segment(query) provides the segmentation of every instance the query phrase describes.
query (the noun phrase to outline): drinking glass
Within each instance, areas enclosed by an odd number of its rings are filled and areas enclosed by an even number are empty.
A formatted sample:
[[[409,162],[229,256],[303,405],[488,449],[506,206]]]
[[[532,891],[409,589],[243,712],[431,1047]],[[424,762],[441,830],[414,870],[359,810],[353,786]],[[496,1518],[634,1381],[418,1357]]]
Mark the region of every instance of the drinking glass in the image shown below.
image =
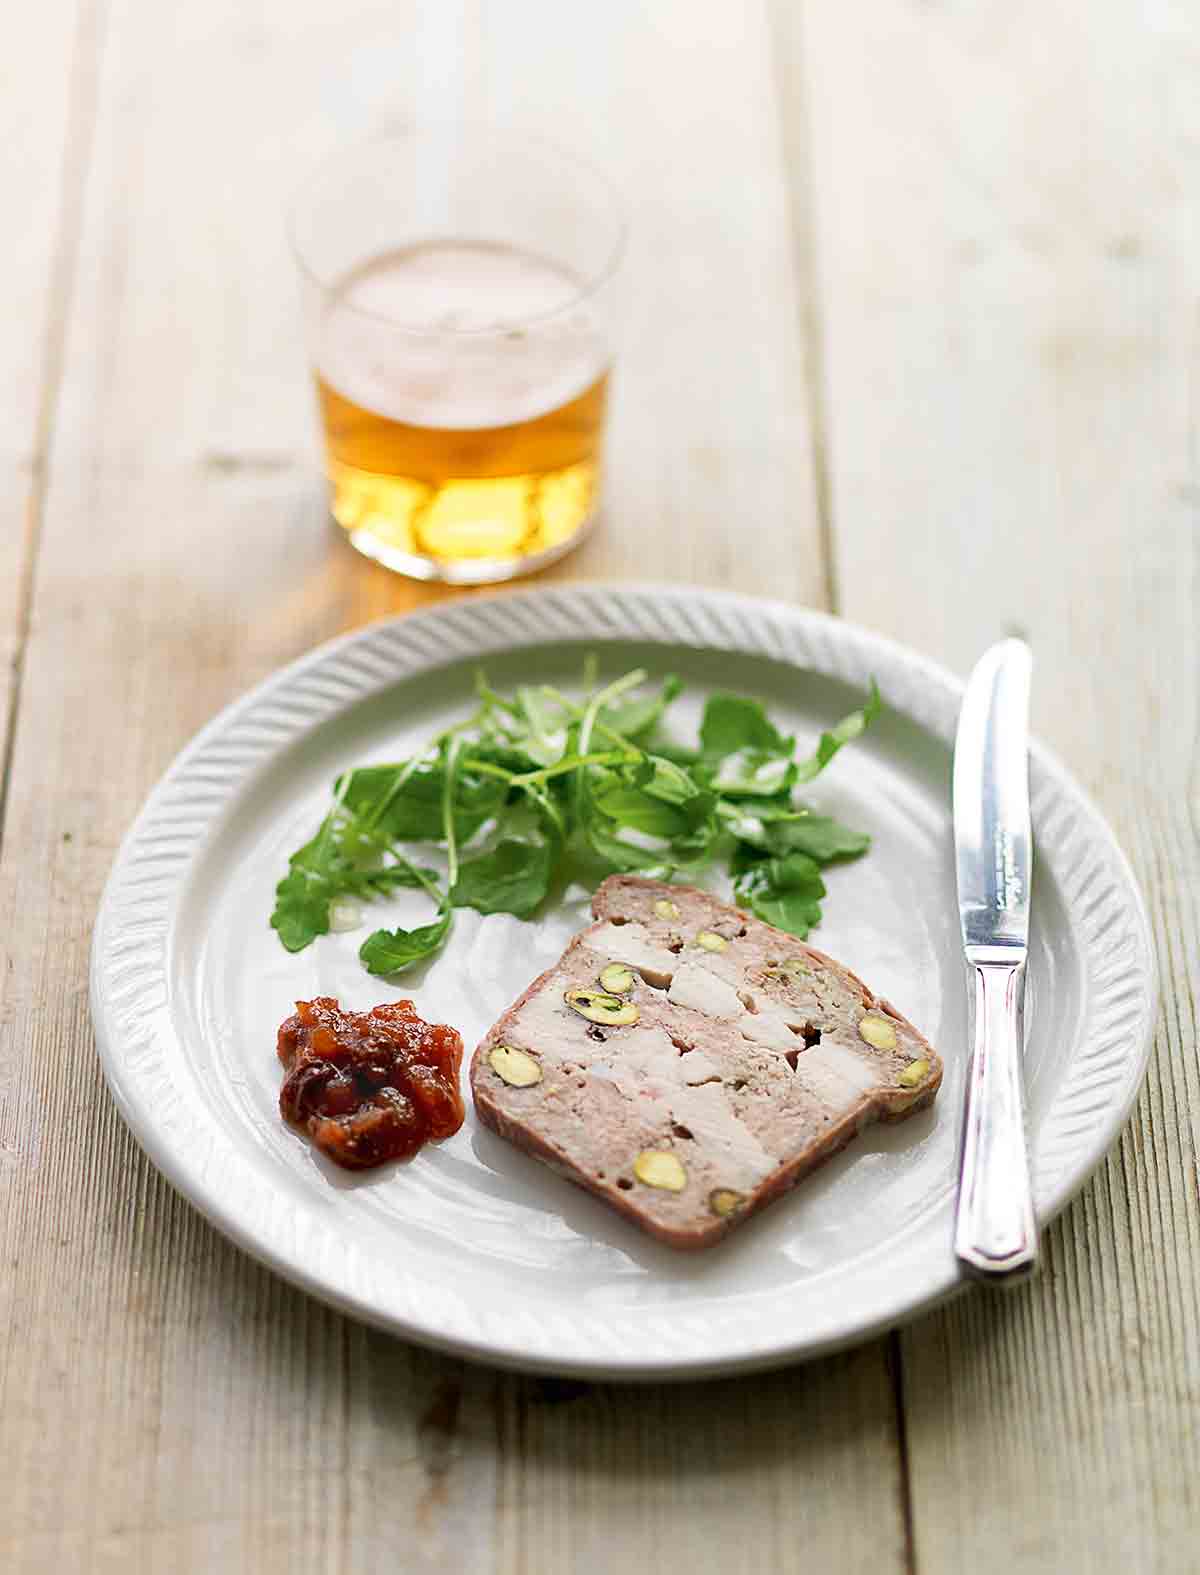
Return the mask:
[[[428,127],[382,136],[337,154],[314,176],[293,206],[289,232],[302,275],[306,331],[322,420],[331,512],[355,549],[401,573],[455,583],[490,583],[535,570],[574,548],[597,519],[605,417],[611,377],[616,284],[624,243],[624,220],[614,189],[599,171],[550,143],[482,127]]]

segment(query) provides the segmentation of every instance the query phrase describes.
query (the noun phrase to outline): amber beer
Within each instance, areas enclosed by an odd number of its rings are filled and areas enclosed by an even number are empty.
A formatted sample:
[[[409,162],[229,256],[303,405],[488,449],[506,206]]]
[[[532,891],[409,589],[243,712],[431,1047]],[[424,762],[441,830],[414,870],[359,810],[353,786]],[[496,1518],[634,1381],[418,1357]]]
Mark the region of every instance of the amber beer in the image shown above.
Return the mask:
[[[466,240],[441,240],[387,251],[355,267],[326,294],[316,338],[316,378],[325,438],[332,513],[359,550],[407,573],[463,581],[500,579],[548,561],[568,550],[592,521],[597,504],[609,358],[603,334],[577,279],[555,261],[512,246]]]

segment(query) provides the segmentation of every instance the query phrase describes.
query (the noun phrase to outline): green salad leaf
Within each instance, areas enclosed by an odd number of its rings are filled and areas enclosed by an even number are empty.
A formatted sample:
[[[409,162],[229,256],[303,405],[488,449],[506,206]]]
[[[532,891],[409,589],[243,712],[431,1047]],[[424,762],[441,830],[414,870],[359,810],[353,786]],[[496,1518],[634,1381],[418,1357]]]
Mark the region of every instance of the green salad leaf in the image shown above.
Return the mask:
[[[359,956],[369,972],[378,976],[390,976],[435,953],[442,946],[449,931],[451,920],[451,912],[448,906],[439,919],[431,924],[409,930],[400,928],[390,931],[383,929],[375,931],[360,947]]]
[[[683,835],[690,829],[688,818],[681,807],[675,806],[640,788],[627,786],[617,786],[601,793],[594,798],[595,807],[620,825],[643,834],[669,839]]]
[[[727,828],[738,840],[766,853],[781,854],[792,851],[803,852],[822,864],[862,855],[870,847],[870,838],[867,834],[853,830],[835,819],[805,810],[795,810],[772,805],[739,806],[726,819]]]
[[[676,675],[667,675],[658,694],[618,701],[602,708],[599,714],[599,720],[603,728],[630,739],[639,740],[652,731],[669,707],[682,691],[682,681]]]
[[[752,863],[737,880],[735,889],[739,901],[767,923],[802,938],[821,921],[821,900],[826,892],[818,863],[804,854],[794,853]]]
[[[446,776],[441,764],[430,761],[409,770],[409,762],[356,769],[349,775],[344,806],[383,836],[402,842],[437,841],[444,835],[442,815]],[[454,801],[455,835],[461,840],[468,840],[501,807],[507,791],[503,781],[463,771],[455,784]]]
[[[506,838],[489,852],[463,862],[460,866],[458,878],[450,894],[453,906],[470,907],[483,914],[506,912],[527,919],[545,899],[553,873],[553,849],[549,842],[529,842]]]
[[[710,697],[706,705],[700,729],[701,750],[705,756],[720,759],[746,751],[789,758],[794,751],[794,739],[781,735],[770,721],[761,702],[727,693],[719,693]]]
[[[790,791],[796,779],[796,767],[793,759],[795,740],[780,734],[759,702],[730,694],[717,694],[708,699],[700,729],[701,758],[695,770],[715,791],[728,798],[754,797],[775,798]]]
[[[275,908],[270,921],[287,951],[303,950],[318,936],[328,933],[330,907],[335,900],[348,897],[369,900],[401,887],[414,887],[424,884],[422,876],[435,879],[431,872],[419,871],[406,860],[398,859],[385,866],[378,863],[373,844],[364,844],[349,823],[340,825],[332,811],[316,836],[290,857],[288,873],[277,886]]]
[[[876,683],[872,678],[868,699],[863,707],[847,715],[832,730],[822,733],[812,756],[797,765],[796,783],[807,783],[820,774],[844,745],[858,738],[879,715],[882,709],[882,700]]]

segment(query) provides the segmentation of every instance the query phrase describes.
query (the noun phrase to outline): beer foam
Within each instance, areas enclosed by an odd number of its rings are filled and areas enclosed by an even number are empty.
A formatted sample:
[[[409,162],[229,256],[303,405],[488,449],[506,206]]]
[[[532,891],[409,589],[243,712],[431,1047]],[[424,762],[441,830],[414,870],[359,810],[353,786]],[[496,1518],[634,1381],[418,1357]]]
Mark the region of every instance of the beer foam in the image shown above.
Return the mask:
[[[318,328],[317,369],[324,381],[347,399],[386,418],[415,426],[460,429],[504,426],[540,417],[578,397],[600,377],[608,362],[607,348],[593,314],[577,300],[580,284],[568,271],[538,255],[503,246],[462,241],[432,242],[380,256],[354,270],[329,295]]]

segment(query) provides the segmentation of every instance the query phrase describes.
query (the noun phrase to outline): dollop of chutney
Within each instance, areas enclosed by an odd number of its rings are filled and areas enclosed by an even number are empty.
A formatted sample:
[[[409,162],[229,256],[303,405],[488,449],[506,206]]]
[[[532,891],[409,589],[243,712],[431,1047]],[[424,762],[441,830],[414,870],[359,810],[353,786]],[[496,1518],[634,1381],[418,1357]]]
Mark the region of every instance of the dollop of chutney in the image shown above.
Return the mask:
[[[426,1023],[408,1000],[380,1005],[366,1012],[343,1011],[335,997],[319,997],[296,1003],[297,1011],[278,1028],[277,1053],[287,1072],[280,1096],[280,1113],[286,1121],[307,1131],[327,1157],[346,1168],[362,1169],[414,1155],[425,1143],[449,1137],[461,1127],[466,1110],[458,1086],[463,1047],[461,1036],[451,1027]]]

